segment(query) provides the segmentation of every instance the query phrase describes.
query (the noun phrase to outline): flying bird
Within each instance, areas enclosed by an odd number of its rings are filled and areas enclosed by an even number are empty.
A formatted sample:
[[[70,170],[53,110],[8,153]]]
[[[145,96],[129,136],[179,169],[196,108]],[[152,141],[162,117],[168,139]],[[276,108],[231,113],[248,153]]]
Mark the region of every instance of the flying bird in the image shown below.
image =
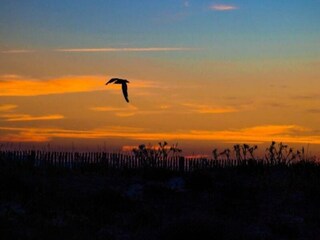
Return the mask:
[[[128,95],[127,87],[127,83],[129,83],[129,81],[125,79],[115,78],[113,78],[109,80],[106,84],[107,86],[109,83],[120,84],[122,85],[122,90],[124,97],[127,102],[129,102]]]

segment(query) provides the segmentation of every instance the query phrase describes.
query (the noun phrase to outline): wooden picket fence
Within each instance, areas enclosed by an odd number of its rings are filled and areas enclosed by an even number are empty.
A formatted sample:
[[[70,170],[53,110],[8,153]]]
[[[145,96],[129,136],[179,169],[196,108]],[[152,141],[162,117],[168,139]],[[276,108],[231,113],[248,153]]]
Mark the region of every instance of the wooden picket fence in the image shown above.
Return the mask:
[[[53,167],[71,169],[89,168],[106,169],[136,169],[149,167],[150,168],[159,168],[182,172],[190,172],[195,170],[217,168],[235,167],[241,165],[256,164],[268,164],[262,160],[249,161],[242,161],[222,159],[219,160],[203,158],[187,158],[180,156],[172,157],[164,159],[159,158],[157,159],[146,159],[138,158],[132,155],[127,155],[119,153],[93,152],[62,152],[38,151],[30,150],[28,151],[0,151],[0,159],[9,162],[20,164],[25,164],[29,166],[38,168]]]

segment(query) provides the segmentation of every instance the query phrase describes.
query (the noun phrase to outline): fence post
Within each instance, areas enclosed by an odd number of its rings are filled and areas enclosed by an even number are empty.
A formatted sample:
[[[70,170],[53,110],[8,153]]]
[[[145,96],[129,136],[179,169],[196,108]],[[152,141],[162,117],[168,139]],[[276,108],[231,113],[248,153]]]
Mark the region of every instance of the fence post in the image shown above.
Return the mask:
[[[183,157],[179,157],[179,170],[180,172],[184,172],[185,164],[185,158]]]
[[[28,164],[30,164],[30,167],[34,167],[35,165],[36,154],[35,150],[33,150],[29,153],[28,160]]]

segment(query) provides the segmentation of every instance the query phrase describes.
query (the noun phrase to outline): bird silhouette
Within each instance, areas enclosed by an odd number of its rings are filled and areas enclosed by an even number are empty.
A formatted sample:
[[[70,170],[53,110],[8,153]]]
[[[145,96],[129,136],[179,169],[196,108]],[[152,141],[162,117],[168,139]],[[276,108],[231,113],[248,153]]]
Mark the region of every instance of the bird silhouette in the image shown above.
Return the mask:
[[[124,97],[127,102],[129,102],[128,95],[127,87],[127,83],[129,83],[129,81],[125,79],[115,78],[113,78],[109,80],[106,84],[107,86],[109,83],[120,84],[122,85],[122,90]]]

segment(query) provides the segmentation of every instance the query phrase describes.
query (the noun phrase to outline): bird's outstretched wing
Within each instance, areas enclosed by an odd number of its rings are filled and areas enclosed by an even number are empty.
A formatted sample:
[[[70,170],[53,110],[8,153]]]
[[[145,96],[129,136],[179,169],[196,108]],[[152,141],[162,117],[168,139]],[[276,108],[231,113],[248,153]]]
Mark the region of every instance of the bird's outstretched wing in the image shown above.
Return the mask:
[[[106,84],[107,86],[107,84],[112,83],[120,79],[116,78],[113,78],[109,80]]]
[[[122,90],[124,97],[127,102],[129,102],[127,88],[127,84],[126,83],[122,83]]]

